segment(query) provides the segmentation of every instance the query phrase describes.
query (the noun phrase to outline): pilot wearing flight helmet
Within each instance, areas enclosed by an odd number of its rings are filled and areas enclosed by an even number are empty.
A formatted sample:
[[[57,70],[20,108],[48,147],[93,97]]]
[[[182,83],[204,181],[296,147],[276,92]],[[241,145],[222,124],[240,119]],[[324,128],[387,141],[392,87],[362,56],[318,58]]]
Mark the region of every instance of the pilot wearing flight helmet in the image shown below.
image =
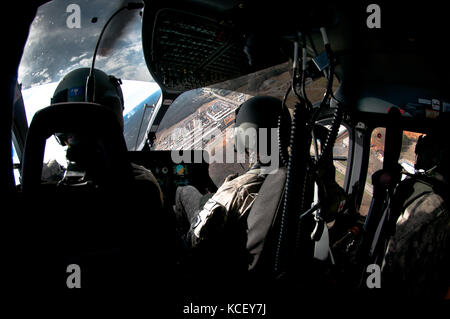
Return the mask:
[[[95,102],[109,107],[114,113],[122,130],[124,127],[123,117],[124,101],[121,86],[121,80],[109,75],[98,69],[94,69],[95,83]],[[85,93],[86,81],[90,71],[90,68],[79,68],[68,73],[60,82],[57,87],[51,100],[52,103],[71,102],[81,102],[85,101]],[[62,145],[67,145],[68,147],[66,156],[69,161],[68,171],[72,170],[77,171],[84,171],[85,177],[89,177],[90,158],[84,156],[86,150],[93,145],[87,141],[90,139],[76,134],[68,134],[63,133],[55,135]],[[163,195],[160,186],[151,171],[141,166],[131,163],[135,180],[145,180],[149,181],[155,185],[159,191],[161,202],[163,202]]]
[[[450,277],[449,273],[450,265],[450,215],[448,203],[450,170],[448,164],[450,157],[450,143],[447,137],[446,128],[437,126],[433,132],[419,138],[415,149],[416,157],[415,168],[417,172],[414,176],[401,182],[397,188],[395,200],[397,214],[393,214],[394,231],[389,241],[382,267],[382,286],[401,298],[411,298],[441,299],[450,297]]]
[[[258,96],[249,99],[241,105],[237,112],[235,120],[235,146],[238,152],[243,151],[250,157],[251,167],[247,172],[239,176],[233,175],[228,176],[215,194],[202,195],[199,191],[192,186],[177,187],[175,211],[179,221],[187,221],[189,229],[186,236],[189,247],[194,247],[214,234],[220,233],[226,226],[246,215],[255,200],[260,188],[266,177],[274,167],[261,163],[257,146],[261,145],[259,129],[269,129],[278,127],[278,117],[282,116],[290,124],[290,116],[287,110],[283,110],[281,101],[277,98],[266,96]],[[253,129],[258,132],[252,144],[247,133],[249,128]],[[284,127],[289,130],[290,125]],[[270,143],[277,143],[276,139]]]

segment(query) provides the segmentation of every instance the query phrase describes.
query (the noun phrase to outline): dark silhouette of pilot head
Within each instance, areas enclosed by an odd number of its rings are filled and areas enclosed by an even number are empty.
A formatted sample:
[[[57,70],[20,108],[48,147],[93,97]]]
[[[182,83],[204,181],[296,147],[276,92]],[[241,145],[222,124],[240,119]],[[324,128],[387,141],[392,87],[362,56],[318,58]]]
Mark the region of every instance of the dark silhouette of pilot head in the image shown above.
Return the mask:
[[[95,136],[90,136],[84,133],[57,133],[55,135],[61,145],[68,145],[66,156],[70,162],[76,163],[78,168],[87,172],[93,172],[97,169],[92,165],[102,162],[101,140]],[[122,130],[124,126],[123,117],[124,101],[121,86],[121,81],[113,76],[109,75],[98,69],[94,69],[95,84],[94,95],[94,103],[100,104],[111,110],[116,116],[119,125]],[[81,68],[72,71],[63,78],[58,85],[51,100],[51,104],[69,102],[86,102],[86,83],[90,70],[89,68]]]

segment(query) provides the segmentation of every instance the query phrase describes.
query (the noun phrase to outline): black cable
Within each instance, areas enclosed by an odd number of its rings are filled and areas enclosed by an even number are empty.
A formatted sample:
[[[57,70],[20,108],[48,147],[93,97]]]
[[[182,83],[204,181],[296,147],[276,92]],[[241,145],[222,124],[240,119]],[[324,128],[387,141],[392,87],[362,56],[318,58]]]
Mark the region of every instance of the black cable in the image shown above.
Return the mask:
[[[310,124],[314,124],[319,116],[328,105],[328,100],[329,102],[330,97],[333,97],[333,93],[332,88],[333,84],[335,67],[334,64],[334,54],[328,41],[325,28],[321,28],[321,31],[324,43],[325,50],[329,61],[328,73],[325,72],[325,76],[327,77],[327,82],[326,91],[318,109],[313,115]],[[313,41],[310,39],[311,43]]]
[[[300,145],[304,145],[305,149],[301,150],[300,160],[294,160],[294,165],[297,164],[303,165],[304,175],[299,173],[299,181],[301,184],[299,190],[299,206],[293,214],[295,213],[296,223],[296,228],[294,250],[294,255],[297,259],[301,258],[300,253],[301,253],[300,249],[302,244],[302,221],[299,217],[307,206],[305,205],[307,184],[311,177],[311,171],[308,169],[312,167],[311,163],[310,152],[311,137],[314,138],[313,125],[309,124],[305,119],[304,124],[304,140],[302,140]],[[310,117],[312,110],[312,104],[309,100],[306,93],[306,82],[307,60],[307,45],[306,32],[301,32],[302,50],[302,62],[301,85],[302,96],[307,110],[307,116]],[[317,145],[316,139],[314,140],[315,146]]]
[[[324,142],[322,146],[322,151],[319,160],[317,161],[316,170],[320,168],[324,163],[327,157],[330,156],[330,151],[332,154],[332,149],[334,145],[335,140],[337,136],[339,128],[343,118],[343,104],[338,102],[340,101],[335,98],[332,90],[334,75],[335,66],[334,65],[334,54],[328,41],[328,40],[325,28],[321,28],[321,31],[324,42],[325,50],[327,54],[329,60],[328,75],[326,91],[322,100],[319,108],[313,115],[310,123],[312,128],[317,120],[317,119],[325,108],[327,107],[330,97],[335,99],[338,103],[337,107],[333,115],[331,129]]]
[[[308,177],[307,172],[309,159],[310,131],[308,124],[308,119],[312,109],[312,105],[307,98],[305,89],[306,83],[306,57],[307,53],[306,48],[306,34],[301,32],[302,48],[302,61],[301,76],[299,80],[297,76],[298,66],[298,42],[294,42],[294,52],[293,71],[290,89],[288,88],[283,101],[283,105],[291,89],[298,99],[293,112],[290,139],[290,151],[287,162],[287,172],[285,186],[285,194],[283,199],[279,238],[276,247],[274,268],[275,274],[279,275],[289,267],[289,263],[282,264],[282,261],[288,259],[291,255],[297,257],[297,248],[299,245],[299,222],[298,215],[305,209],[305,196]],[[299,81],[302,89],[302,94],[297,93],[297,88]],[[291,230],[287,228],[289,224],[297,225]]]
[[[296,165],[293,165],[297,154],[297,137],[298,133],[297,128],[297,123],[300,116],[296,115],[302,108],[304,104],[300,103],[297,103],[294,108],[292,120],[290,140],[290,146],[291,148],[288,160],[287,172],[285,186],[285,195],[283,199],[282,214],[280,224],[280,231],[275,253],[275,259],[274,268],[275,274],[279,275],[284,270],[282,266],[282,254],[286,254],[286,248],[283,252],[283,247],[285,247],[285,243],[288,230],[288,225],[290,218],[290,213],[292,210],[294,184],[296,175]]]
[[[283,123],[283,114],[285,114],[285,112],[289,112],[286,104],[287,98],[292,88],[291,85],[289,85],[282,102],[282,110],[281,114],[278,119],[278,145],[279,149],[280,159],[283,165],[283,166],[287,167],[288,165],[288,145],[285,144],[285,138],[286,137],[282,136],[284,129],[283,130],[285,124],[287,123]]]
[[[90,71],[86,83],[86,102],[94,102],[95,80],[94,74],[94,70],[97,52],[102,38],[105,31],[107,27],[114,17],[118,15],[121,12],[126,9],[130,10],[143,8],[144,4],[142,3],[128,3],[127,5],[120,8],[113,13],[107,21],[103,27],[97,41],[94,51]]]
[[[295,235],[292,231],[296,231],[295,227],[291,231],[288,226],[290,224],[296,224],[296,214],[304,210],[305,193],[307,177],[307,163],[309,156],[309,145],[307,135],[307,119],[308,111],[307,111],[305,102],[302,98],[295,106],[293,112],[290,139],[290,152],[288,157],[288,161],[285,188],[285,194],[283,200],[279,236],[276,248],[274,268],[275,274],[279,275],[287,269],[290,263],[282,263],[283,260],[288,260],[292,252],[292,240],[291,234]]]
[[[279,236],[275,253],[274,271],[277,276],[289,269],[289,262],[284,263],[285,258],[290,257],[294,247],[293,257],[299,257],[302,236],[301,227],[301,221],[307,214],[303,212],[306,207],[305,198],[308,179],[308,169],[312,169],[312,173],[317,180],[317,170],[324,165],[326,159],[334,144],[343,115],[342,105],[339,103],[332,120],[331,129],[322,146],[322,151],[314,167],[310,164],[309,148],[311,140],[309,139],[313,134],[314,125],[321,112],[327,107],[329,99],[333,94],[332,90],[334,71],[334,57],[324,28],[320,28],[329,62],[326,92],[317,111],[313,111],[312,106],[309,107],[305,88],[306,84],[306,35],[302,32],[302,65],[301,82],[302,92],[301,96],[296,90],[298,82],[297,72],[298,42],[294,43],[294,58],[291,88],[287,90],[283,103],[284,107],[287,96],[292,88],[299,102],[295,105],[293,114],[290,139],[290,150],[287,163],[287,172],[283,202]],[[297,221],[294,235],[288,226],[293,222],[292,218]],[[295,239],[293,248],[291,239]]]
[[[308,108],[311,108],[312,106],[311,102],[308,100],[306,92],[306,78],[307,60],[306,62],[307,54],[307,49],[306,36],[304,32],[302,34],[301,32],[302,48],[302,67],[301,86],[303,99],[304,99],[306,103]]]
[[[323,149],[322,153],[317,164],[318,167],[321,167],[328,156],[332,156],[332,151],[339,129],[341,123],[343,118],[343,111],[342,107],[337,107],[335,110],[333,118],[332,117],[331,129],[326,139],[322,149]]]
[[[287,167],[288,163],[288,151],[287,147],[284,143],[284,138],[282,135],[284,125],[282,120],[282,116],[281,114],[278,118],[278,144],[280,161],[284,167]]]

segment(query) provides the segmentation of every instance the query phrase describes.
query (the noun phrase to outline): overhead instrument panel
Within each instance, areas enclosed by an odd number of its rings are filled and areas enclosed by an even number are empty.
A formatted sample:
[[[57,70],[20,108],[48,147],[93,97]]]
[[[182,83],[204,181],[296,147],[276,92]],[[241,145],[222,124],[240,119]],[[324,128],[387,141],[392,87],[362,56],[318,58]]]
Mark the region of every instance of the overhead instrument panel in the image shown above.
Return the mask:
[[[210,85],[240,76],[248,67],[248,60],[243,50],[244,44],[242,39],[233,34],[231,28],[225,24],[221,24],[209,19],[173,9],[161,9],[156,16],[151,47],[152,65],[152,70],[162,85],[173,90],[182,91]]]
[[[263,28],[247,21],[249,19],[244,4],[231,1],[225,1],[222,6],[215,2],[208,4],[202,1],[176,1],[169,4],[165,1],[156,0],[146,2],[143,19],[142,39],[145,59],[152,76],[165,92],[178,94],[188,90],[203,87],[233,79],[262,69],[288,61],[288,55],[283,48],[290,41],[282,40],[270,29]]]

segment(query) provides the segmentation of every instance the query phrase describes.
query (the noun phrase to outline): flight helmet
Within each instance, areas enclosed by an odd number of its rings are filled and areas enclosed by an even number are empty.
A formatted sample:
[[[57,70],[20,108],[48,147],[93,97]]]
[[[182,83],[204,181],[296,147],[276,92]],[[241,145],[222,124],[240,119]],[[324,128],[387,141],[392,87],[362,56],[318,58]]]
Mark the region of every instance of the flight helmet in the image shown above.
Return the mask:
[[[245,102],[236,110],[235,117],[234,137],[235,149],[238,152],[245,152],[250,156],[250,160],[257,159],[258,153],[261,152],[261,147],[265,148],[266,151],[271,150],[278,150],[278,137],[270,133],[274,130],[270,129],[278,129],[278,120],[281,115],[282,119],[282,125],[279,133],[282,139],[287,139],[289,135],[291,119],[289,112],[287,108],[283,108],[281,100],[270,96],[255,96]],[[265,133],[260,129],[266,129]],[[284,144],[287,145],[287,140]]]
[[[60,144],[68,146],[66,156],[69,161],[77,164],[80,169],[94,171],[91,167],[96,160],[94,155],[100,155],[97,137],[91,136],[87,136],[86,133],[56,133],[55,136]],[[113,76],[109,75],[98,69],[94,69],[95,85],[93,102],[100,104],[110,109],[115,114],[122,131],[124,126],[123,117],[124,102],[121,87],[121,81]],[[90,68],[79,68],[68,73],[59,83],[51,99],[51,104],[67,102],[86,102],[86,84],[87,78],[90,72]]]
[[[121,80],[98,69],[94,69],[93,73],[95,78],[94,100],[93,102],[103,105],[111,109],[116,115],[122,130],[124,125],[123,120],[124,99],[120,85],[122,84]],[[51,104],[65,102],[86,102],[86,83],[90,70],[89,68],[79,68],[70,72],[61,80],[56,89],[51,100]]]

